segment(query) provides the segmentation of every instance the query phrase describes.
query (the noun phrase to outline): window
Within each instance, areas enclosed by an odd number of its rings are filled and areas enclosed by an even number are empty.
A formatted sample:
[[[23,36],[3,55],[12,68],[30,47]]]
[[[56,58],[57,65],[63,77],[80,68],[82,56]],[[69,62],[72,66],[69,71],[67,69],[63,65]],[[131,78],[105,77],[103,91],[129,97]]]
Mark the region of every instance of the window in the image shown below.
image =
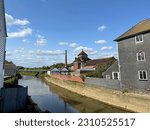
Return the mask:
[[[137,53],[137,61],[145,61],[146,60],[145,57],[145,52],[144,52],[140,51],[142,52]]]
[[[138,71],[138,74],[139,80],[148,80],[147,73],[147,71],[145,70],[142,70]]]
[[[119,80],[119,72],[112,72],[112,78],[115,80]]]
[[[138,43],[139,43],[143,42],[143,34],[141,34],[136,36],[135,37],[135,42]]]
[[[106,79],[110,79],[110,75],[106,75]]]

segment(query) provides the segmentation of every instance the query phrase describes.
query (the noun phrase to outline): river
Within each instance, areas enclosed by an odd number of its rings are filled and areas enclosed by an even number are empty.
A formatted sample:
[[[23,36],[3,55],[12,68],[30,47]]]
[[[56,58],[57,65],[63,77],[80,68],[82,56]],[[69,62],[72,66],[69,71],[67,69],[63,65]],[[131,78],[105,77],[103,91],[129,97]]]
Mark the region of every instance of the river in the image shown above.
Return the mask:
[[[78,112],[87,113],[120,113],[118,112],[124,113],[128,111],[126,111],[121,109],[113,106],[108,105],[104,103],[85,97],[81,96],[66,90],[61,88],[57,86],[46,83],[43,81],[41,79],[30,76],[23,76],[23,78],[19,80],[19,85],[28,86],[28,95],[31,96],[32,100],[37,104],[42,111],[46,111],[47,110],[53,113],[80,113]]]

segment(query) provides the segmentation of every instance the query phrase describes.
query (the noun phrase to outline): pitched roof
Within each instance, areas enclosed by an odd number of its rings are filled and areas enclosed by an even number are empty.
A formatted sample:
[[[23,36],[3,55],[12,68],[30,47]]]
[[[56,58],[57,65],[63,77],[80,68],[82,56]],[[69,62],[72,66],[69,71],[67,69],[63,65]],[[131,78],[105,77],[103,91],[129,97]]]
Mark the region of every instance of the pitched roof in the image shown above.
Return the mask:
[[[134,26],[126,32],[114,40],[115,41],[120,41],[134,36],[140,34],[150,32],[150,19],[145,19],[147,20],[144,20]]]
[[[78,55],[78,56],[81,55],[88,55],[82,50]]]
[[[63,72],[68,72],[68,69],[64,68],[60,71]]]
[[[113,60],[117,60],[113,57],[108,57],[110,58],[97,59],[87,61],[85,66],[93,66],[103,64],[107,62]]]
[[[60,72],[60,70],[56,68],[55,68],[50,71],[52,72]]]

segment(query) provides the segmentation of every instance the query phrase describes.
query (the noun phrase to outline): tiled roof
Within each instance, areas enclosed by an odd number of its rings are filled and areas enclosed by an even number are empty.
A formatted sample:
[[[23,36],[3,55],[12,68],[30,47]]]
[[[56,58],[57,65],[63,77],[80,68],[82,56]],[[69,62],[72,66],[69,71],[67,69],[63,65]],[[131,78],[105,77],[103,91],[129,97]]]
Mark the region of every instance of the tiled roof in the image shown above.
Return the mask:
[[[100,59],[90,60],[86,62],[86,66],[93,66],[103,64],[112,60],[117,60],[113,57],[108,57],[110,58],[106,58]]]
[[[150,19],[147,19],[139,23],[133,27],[123,34],[114,40],[116,41],[120,41],[134,36],[140,34],[150,32]]]
[[[78,55],[78,56],[83,55],[88,55],[82,50]]]

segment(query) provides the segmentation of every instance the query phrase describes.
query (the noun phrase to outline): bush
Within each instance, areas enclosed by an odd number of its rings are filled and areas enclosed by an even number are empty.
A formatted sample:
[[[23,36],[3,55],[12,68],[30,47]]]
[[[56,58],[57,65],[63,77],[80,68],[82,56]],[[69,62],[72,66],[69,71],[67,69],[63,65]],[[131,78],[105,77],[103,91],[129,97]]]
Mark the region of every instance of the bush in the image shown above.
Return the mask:
[[[98,66],[94,72],[90,72],[86,74],[88,75],[85,76],[89,77],[93,77],[102,78],[102,73],[106,71],[115,61],[116,60],[113,60],[109,61],[106,63]]]
[[[124,93],[128,93],[129,92],[128,89],[123,89],[122,91],[123,95]]]
[[[79,77],[83,80],[81,81],[85,81],[85,77],[86,76],[82,75]]]
[[[12,77],[4,81],[4,83],[6,86],[9,85],[13,85],[18,84],[18,78],[16,77]]]

